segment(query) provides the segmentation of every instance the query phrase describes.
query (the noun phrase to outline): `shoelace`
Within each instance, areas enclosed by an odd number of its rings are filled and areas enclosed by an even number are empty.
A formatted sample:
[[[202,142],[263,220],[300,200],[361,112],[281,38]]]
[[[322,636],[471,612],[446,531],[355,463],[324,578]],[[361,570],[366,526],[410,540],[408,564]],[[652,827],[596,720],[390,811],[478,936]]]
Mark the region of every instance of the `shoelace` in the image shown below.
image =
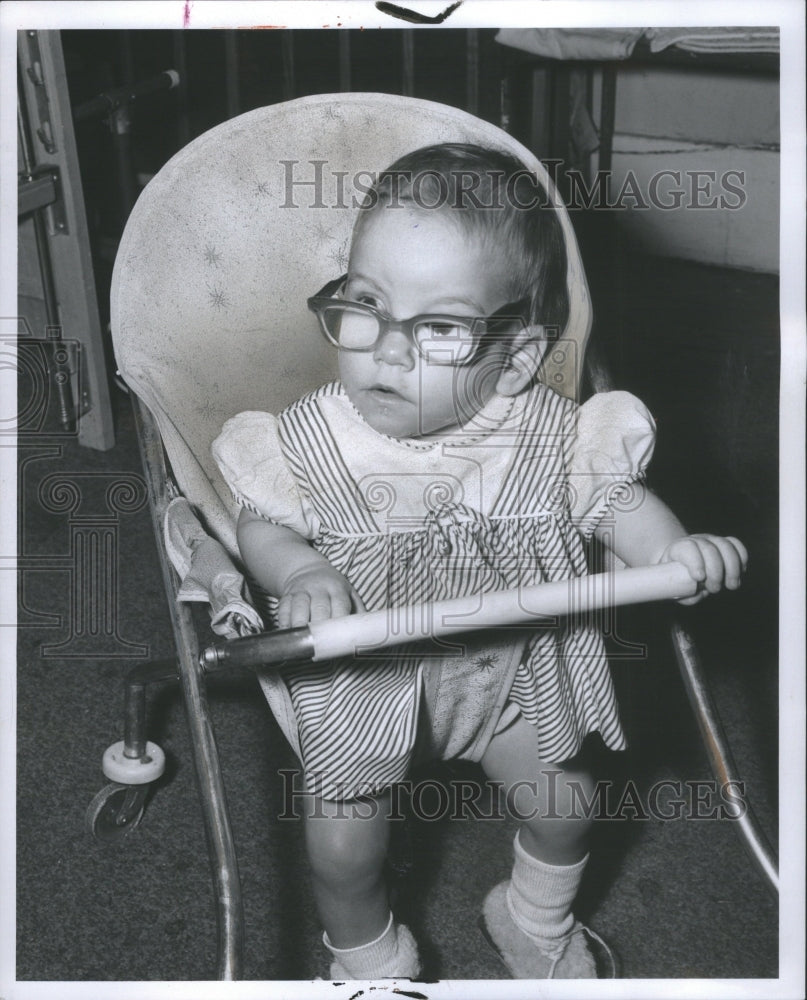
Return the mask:
[[[607,956],[610,968],[609,974],[602,978],[616,978],[616,962],[612,950],[599,935],[582,923],[577,922],[570,932],[564,937],[553,948],[540,948],[553,961],[547,978],[552,979],[558,964],[562,959],[572,938],[577,934],[584,934],[598,943],[602,950],[603,954]],[[596,956],[592,954],[596,967]]]

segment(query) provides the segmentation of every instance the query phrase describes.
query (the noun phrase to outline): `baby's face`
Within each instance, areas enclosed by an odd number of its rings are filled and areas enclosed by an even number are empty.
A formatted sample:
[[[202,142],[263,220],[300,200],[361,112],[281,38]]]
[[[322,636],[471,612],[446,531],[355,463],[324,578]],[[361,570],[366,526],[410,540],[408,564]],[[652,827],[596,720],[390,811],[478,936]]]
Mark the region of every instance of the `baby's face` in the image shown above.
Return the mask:
[[[440,212],[402,208],[378,208],[364,224],[352,247],[345,299],[368,303],[396,321],[430,313],[475,317],[488,316],[507,303],[505,263],[487,258],[473,238]],[[413,343],[402,330],[388,329],[371,352],[339,351],[340,377],[350,400],[368,423],[378,432],[398,438],[424,436],[449,430],[466,421],[493,396],[505,353],[500,345],[481,352],[469,364],[457,367],[430,363],[418,354]]]

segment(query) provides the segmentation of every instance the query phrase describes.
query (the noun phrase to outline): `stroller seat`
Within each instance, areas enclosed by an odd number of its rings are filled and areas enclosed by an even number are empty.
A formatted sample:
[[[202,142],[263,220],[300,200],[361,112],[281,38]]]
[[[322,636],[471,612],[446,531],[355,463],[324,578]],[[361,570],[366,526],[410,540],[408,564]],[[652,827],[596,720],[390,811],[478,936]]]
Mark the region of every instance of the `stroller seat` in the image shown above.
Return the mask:
[[[450,141],[471,142],[504,148],[517,155],[554,192],[551,181],[538,159],[505,132],[460,110],[429,102],[383,94],[340,94],[309,97],[252,111],[210,130],[178,153],[147,186],[130,217],[117,256],[111,294],[113,344],[120,374],[153,415],[181,493],[197,508],[208,528],[235,557],[234,505],[210,454],[210,444],[228,417],[248,409],[276,412],[303,394],[335,376],[335,352],[316,333],[316,320],[306,309],[306,299],[329,279],[346,271],[350,236],[358,205],[373,176],[403,153],[427,144]],[[574,235],[564,208],[562,218],[570,256],[569,281],[572,312],[563,344],[556,346],[549,363],[553,388],[573,397],[578,385],[577,359],[582,356],[590,326],[590,302]]]

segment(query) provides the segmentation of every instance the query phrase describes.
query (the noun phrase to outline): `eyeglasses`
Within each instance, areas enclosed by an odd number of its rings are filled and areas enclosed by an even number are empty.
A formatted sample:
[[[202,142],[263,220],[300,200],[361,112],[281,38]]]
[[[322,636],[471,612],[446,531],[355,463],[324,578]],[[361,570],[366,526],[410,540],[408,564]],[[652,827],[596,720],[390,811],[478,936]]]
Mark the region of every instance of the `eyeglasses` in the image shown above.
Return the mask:
[[[374,350],[385,333],[392,329],[401,331],[412,341],[419,355],[431,364],[459,366],[469,363],[478,352],[482,339],[495,332],[503,337],[527,326],[528,297],[504,306],[488,317],[473,317],[438,314],[420,314],[405,320],[395,320],[370,305],[334,297],[344,288],[348,275],[344,275],[325,285],[318,293],[307,300],[308,308],[317,315],[324,335],[331,344],[344,351],[367,352]]]

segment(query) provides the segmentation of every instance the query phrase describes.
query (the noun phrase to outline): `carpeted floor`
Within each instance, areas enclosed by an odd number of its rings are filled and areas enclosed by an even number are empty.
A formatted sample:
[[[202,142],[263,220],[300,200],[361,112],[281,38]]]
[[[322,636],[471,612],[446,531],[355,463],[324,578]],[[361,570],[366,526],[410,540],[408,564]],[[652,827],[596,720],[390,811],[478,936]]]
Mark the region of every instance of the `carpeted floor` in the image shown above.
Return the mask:
[[[181,700],[172,685],[157,686],[149,696],[150,734],[168,754],[168,770],[149,802],[143,823],[119,848],[100,845],[84,829],[84,811],[102,785],[101,754],[122,730],[122,676],[141,658],[171,656],[172,641],[148,515],[137,494],[114,498],[114,484],[138,481],[139,463],[128,400],[116,389],[117,445],[103,455],[46,431],[21,439],[21,619],[18,654],[17,943],[18,980],[204,980],[214,976],[216,932],[210,875]],[[619,372],[619,382],[645,399],[658,419],[660,442],[652,481],[694,528],[737,534],[747,542],[753,559],[744,591],[714,599],[685,616],[704,652],[713,692],[750,800],[775,843],[777,806],[777,282],[772,278],[639,257],[591,280],[600,337]],[[619,615],[612,648],[625,655],[644,642],[649,655],[613,661],[631,750],[600,757],[602,775],[612,781],[614,819],[599,821],[579,913],[616,947],[625,979],[776,977],[778,965],[778,908],[745,853],[731,821],[711,819],[707,765],[674,664],[665,648],[666,612],[652,609]],[[327,966],[307,879],[298,821],[278,818],[285,808],[282,770],[295,764],[252,679],[211,680],[211,701],[238,851],[246,914],[245,979],[306,979],[325,974]],[[443,818],[415,825],[413,874],[399,887],[398,907],[422,944],[428,978],[491,980],[504,974],[475,927],[481,899],[509,871],[513,825],[496,819]],[[91,536],[110,548],[115,573],[102,580],[76,580],[77,552]],[[95,637],[82,647],[76,635],[77,614],[92,587],[105,596]],[[660,801],[675,816],[670,794],[679,789],[692,807],[679,818],[640,815],[652,786],[670,780]],[[474,768],[424,771],[422,778],[479,779]]]

